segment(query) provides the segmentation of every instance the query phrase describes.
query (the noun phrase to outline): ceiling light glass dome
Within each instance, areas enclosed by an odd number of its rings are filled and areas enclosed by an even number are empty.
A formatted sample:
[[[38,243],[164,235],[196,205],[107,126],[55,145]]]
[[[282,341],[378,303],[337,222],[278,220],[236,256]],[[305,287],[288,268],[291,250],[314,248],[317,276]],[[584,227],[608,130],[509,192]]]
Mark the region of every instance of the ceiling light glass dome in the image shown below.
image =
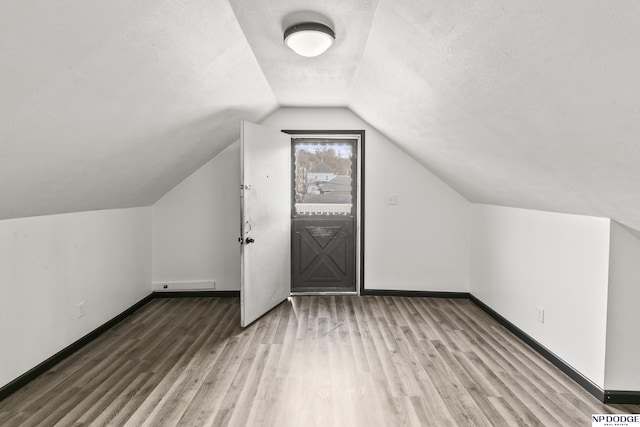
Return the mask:
[[[286,29],[284,33],[284,41],[286,45],[299,55],[306,57],[312,57],[319,56],[332,46],[335,40],[335,33],[331,28],[323,24],[312,22],[307,22],[294,25]]]

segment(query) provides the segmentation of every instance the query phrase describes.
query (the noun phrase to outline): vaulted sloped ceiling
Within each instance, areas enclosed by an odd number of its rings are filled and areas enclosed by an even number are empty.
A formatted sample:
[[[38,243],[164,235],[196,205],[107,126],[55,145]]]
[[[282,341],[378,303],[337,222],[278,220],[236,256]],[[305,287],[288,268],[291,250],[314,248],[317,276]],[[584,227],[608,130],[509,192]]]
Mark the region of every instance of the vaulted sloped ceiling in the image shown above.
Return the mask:
[[[186,2],[168,0],[50,1],[1,0],[0,5],[0,219],[4,218],[98,209],[149,205],[238,137],[240,119],[259,120],[277,108],[277,102],[226,0],[194,0]]]
[[[39,1],[3,0],[0,6],[0,218],[150,204],[238,137],[238,119],[260,120],[279,106],[347,106],[472,201],[527,208],[611,217],[635,229],[640,228],[640,3],[633,0],[611,2],[578,0],[521,2],[506,0],[459,2],[432,0],[305,0],[83,1]],[[288,24],[311,17],[322,19],[336,28],[336,45],[319,58],[299,58],[282,45],[282,31]]]
[[[574,0],[519,2],[508,0],[461,2],[413,0],[380,0],[359,74],[354,84],[349,107],[386,134],[471,201],[552,211],[612,217],[640,229],[640,24],[640,2],[630,1],[611,2]]]

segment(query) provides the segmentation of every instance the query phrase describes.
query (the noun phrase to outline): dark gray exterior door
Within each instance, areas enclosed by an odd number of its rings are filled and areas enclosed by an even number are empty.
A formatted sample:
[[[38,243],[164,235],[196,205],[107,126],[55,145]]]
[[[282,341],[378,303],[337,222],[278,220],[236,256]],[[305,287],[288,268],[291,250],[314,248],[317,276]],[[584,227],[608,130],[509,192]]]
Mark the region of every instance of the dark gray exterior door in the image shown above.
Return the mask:
[[[349,216],[345,218],[294,218],[293,223],[293,289],[299,291],[355,291],[355,255],[354,218]]]
[[[357,139],[293,138],[292,198],[292,292],[356,292],[356,268],[357,160]]]

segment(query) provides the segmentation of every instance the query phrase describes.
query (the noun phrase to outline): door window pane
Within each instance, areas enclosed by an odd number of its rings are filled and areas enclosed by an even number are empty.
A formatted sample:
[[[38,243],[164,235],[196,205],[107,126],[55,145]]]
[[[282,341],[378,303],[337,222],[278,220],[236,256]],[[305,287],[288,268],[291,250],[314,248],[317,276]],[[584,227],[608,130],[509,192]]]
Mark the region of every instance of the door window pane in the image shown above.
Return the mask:
[[[353,205],[353,187],[352,176],[355,170],[354,157],[354,144],[346,141],[339,142],[312,143],[301,140],[294,142],[294,209],[296,215],[352,215]]]

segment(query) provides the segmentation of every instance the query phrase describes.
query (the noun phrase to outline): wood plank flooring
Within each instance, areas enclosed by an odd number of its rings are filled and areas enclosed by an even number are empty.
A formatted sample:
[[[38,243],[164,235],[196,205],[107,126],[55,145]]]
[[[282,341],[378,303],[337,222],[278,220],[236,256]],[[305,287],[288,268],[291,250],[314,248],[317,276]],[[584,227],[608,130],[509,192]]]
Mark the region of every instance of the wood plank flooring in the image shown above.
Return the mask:
[[[640,413],[639,406],[624,405],[604,406],[468,300],[388,297],[298,296],[282,304],[245,330],[239,328],[239,302],[237,298],[201,298],[157,299],[19,391],[0,402],[0,426],[83,426],[87,425],[146,426],[439,426],[590,426],[591,413]]]

